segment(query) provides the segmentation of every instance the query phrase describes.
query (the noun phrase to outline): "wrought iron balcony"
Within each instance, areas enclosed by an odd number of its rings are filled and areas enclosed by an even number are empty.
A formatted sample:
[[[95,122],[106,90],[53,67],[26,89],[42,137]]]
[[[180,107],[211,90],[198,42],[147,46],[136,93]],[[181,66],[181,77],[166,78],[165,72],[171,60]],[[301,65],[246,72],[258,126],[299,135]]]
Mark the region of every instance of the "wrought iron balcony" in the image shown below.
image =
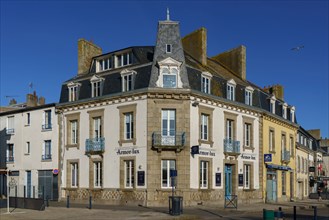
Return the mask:
[[[7,134],[14,134],[15,133],[15,129],[13,128],[7,128],[6,131]]]
[[[105,138],[103,137],[99,137],[101,138],[94,138],[86,139],[86,153],[87,155],[92,154],[102,154],[104,151],[105,142]]]
[[[50,154],[45,154],[43,155],[42,156],[42,160],[51,160],[52,159],[52,155]]]
[[[228,138],[225,138],[224,141],[224,153],[229,154],[235,155],[240,154],[240,141],[233,140]]]
[[[289,162],[290,160],[290,151],[284,150],[282,152],[282,159],[280,159],[284,162]]]
[[[14,162],[14,156],[9,156],[7,157],[6,158],[6,162]]]
[[[42,126],[42,130],[48,130],[52,129],[52,124],[43,124]]]
[[[169,136],[165,136],[160,132],[153,132],[152,137],[152,146],[159,151],[164,150],[174,150],[179,152],[184,148],[185,142],[185,132],[177,132],[173,135]]]

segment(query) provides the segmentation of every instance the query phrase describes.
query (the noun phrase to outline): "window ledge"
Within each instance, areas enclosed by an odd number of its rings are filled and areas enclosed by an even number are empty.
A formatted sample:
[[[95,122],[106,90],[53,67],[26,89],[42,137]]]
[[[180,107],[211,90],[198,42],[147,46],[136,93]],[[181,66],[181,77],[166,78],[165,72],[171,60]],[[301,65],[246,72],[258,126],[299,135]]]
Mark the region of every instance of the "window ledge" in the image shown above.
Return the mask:
[[[275,154],[276,152],[272,150],[273,151],[269,151],[269,153],[271,153]]]
[[[65,145],[66,149],[71,148],[75,148],[79,149],[79,144],[78,143],[76,144],[69,144]]]
[[[52,131],[52,129],[42,129],[41,131],[43,132]]]
[[[256,189],[243,189],[243,191],[249,192],[256,191]]]
[[[211,140],[204,140],[200,139],[198,140],[199,144],[199,145],[204,144],[209,144],[210,146],[211,147],[212,147],[214,142]]]
[[[40,161],[42,162],[52,162],[52,159],[44,159],[42,160]]]
[[[252,150],[252,152],[256,149],[252,146],[243,146],[243,150]]]
[[[121,147],[123,145],[121,144],[128,143],[133,143],[133,145],[136,145],[136,138],[134,138],[132,139],[126,140],[122,139],[121,138],[118,142]]]
[[[25,156],[26,154],[26,156],[31,154],[29,153],[24,153]]]

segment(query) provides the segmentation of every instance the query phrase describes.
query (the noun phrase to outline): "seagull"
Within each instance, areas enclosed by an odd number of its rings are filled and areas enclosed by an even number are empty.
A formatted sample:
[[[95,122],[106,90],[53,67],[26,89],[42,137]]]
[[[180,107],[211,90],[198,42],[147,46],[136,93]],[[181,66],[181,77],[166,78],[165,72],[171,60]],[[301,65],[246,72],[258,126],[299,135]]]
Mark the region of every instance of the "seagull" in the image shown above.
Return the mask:
[[[304,49],[304,45],[302,45],[292,48],[291,49],[291,50],[296,51],[298,51],[302,49],[303,47]]]

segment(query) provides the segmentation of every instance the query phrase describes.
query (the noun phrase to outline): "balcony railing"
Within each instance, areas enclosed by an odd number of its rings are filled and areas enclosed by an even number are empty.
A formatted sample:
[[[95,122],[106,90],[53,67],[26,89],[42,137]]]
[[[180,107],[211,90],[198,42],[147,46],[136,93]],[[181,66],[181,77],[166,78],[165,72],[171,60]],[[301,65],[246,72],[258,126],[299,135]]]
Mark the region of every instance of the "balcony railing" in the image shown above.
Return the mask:
[[[104,136],[99,138],[94,138],[86,139],[86,154],[99,154],[104,152],[105,140]]]
[[[224,141],[224,153],[233,154],[240,154],[240,141],[233,140],[228,138],[225,138]]]
[[[52,155],[50,154],[45,154],[43,155],[42,156],[42,160],[51,160],[52,159]]]
[[[282,161],[285,162],[289,162],[290,160],[290,151],[284,150],[282,152]]]
[[[48,130],[52,129],[52,124],[43,124],[42,126],[42,130]]]
[[[14,156],[9,156],[7,157],[6,158],[6,162],[14,162]]]
[[[15,129],[13,128],[7,128],[6,131],[7,134],[14,134],[15,133]]]
[[[177,132],[173,135],[169,136],[166,136],[162,135],[162,132],[153,132],[152,137],[152,147],[160,151],[163,150],[173,150],[180,151],[184,148],[185,142],[185,132]]]

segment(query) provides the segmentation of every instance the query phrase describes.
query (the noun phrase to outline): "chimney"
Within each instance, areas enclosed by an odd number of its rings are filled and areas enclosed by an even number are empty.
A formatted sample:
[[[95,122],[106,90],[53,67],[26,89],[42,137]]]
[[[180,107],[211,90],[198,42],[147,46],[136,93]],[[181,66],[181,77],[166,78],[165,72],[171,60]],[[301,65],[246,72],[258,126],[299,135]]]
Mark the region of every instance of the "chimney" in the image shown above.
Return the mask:
[[[34,90],[33,94],[27,94],[26,99],[26,104],[28,107],[32,107],[37,106],[38,98],[35,91]]]
[[[17,101],[15,99],[11,99],[9,103],[9,105],[13,105],[17,104]]]
[[[207,32],[206,28],[203,27],[187,35],[183,38],[182,37],[182,42],[184,50],[195,59],[199,61],[203,66],[207,65]]]
[[[321,138],[321,133],[320,129],[313,129],[311,130],[307,130],[315,139],[320,140]]]
[[[281,100],[284,100],[284,89],[282,85],[276,84],[278,85],[268,86],[269,87],[264,87],[264,91],[271,94],[275,95],[275,97]]]
[[[235,75],[244,80],[246,80],[246,47],[242,45],[238,47],[230,50],[217,55],[213,57],[212,58],[223,65],[235,74]]]
[[[43,97],[39,97],[39,99],[38,104],[41,105],[45,105],[45,98]]]
[[[93,56],[94,57],[102,54],[102,49],[96,45],[84,39],[79,39],[78,42],[78,75],[82,75],[88,73],[92,60]]]

